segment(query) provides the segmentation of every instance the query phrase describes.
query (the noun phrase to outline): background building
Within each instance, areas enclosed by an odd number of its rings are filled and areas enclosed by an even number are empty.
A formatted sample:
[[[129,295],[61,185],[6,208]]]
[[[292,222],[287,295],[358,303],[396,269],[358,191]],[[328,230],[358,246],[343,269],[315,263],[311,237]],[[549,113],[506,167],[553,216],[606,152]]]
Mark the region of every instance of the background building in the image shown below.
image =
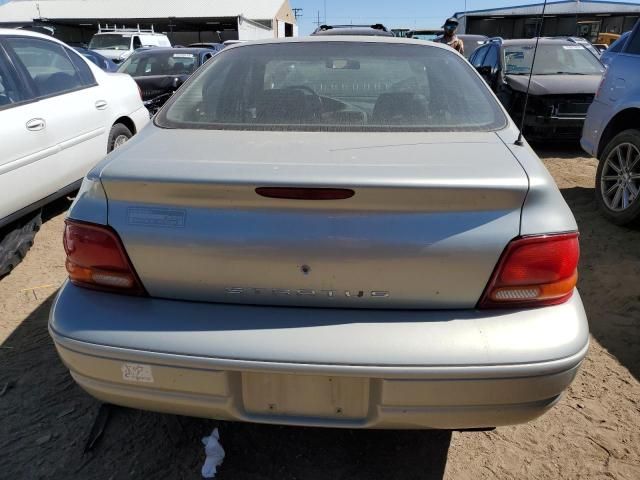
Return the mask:
[[[595,43],[600,33],[613,33],[618,34],[631,29],[640,16],[640,3],[593,0],[576,1],[572,0],[547,3],[542,36],[581,36]],[[454,14],[460,21],[460,32],[508,38],[530,38],[537,35],[543,3],[532,5],[525,5],[512,7],[460,12]]]
[[[38,25],[52,26],[55,30],[55,36],[66,42],[75,44],[87,43],[98,28],[98,24],[148,28],[153,27],[155,31],[167,33],[174,44],[186,44],[198,42],[215,42],[233,39],[253,39],[274,37],[297,36],[297,27],[294,15],[288,0],[57,0],[12,0],[0,7],[0,27],[11,27]]]

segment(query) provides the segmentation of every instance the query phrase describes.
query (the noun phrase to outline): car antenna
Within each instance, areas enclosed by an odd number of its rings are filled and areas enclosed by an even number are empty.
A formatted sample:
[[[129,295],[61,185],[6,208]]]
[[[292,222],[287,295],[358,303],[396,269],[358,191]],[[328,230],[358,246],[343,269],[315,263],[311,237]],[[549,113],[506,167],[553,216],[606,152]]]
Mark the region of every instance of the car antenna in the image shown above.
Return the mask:
[[[547,0],[544,0],[540,23],[540,27],[537,33],[532,62],[531,69],[530,69],[527,87],[525,95],[523,110],[520,125],[519,133],[515,144],[519,146],[523,146],[523,131],[525,124],[526,112],[528,103],[530,88],[536,57],[540,37],[543,33],[544,19],[547,3]]]

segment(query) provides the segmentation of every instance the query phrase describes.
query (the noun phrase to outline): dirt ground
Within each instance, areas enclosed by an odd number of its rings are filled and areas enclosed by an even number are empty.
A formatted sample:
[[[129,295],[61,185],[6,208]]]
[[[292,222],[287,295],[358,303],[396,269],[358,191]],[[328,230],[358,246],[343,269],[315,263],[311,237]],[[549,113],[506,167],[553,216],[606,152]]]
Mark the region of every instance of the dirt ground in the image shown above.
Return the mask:
[[[560,403],[542,418],[525,425],[500,428],[492,432],[386,431],[327,430],[227,423],[114,408],[102,438],[91,453],[82,452],[100,405],[77,387],[58,358],[47,332],[47,318],[53,295],[65,277],[61,239],[63,218],[59,211],[46,222],[25,262],[0,283],[0,478],[113,479],[129,478],[198,479],[204,455],[200,439],[218,425],[227,455],[218,477],[224,479],[500,479],[640,479],[640,231],[616,227],[606,222],[596,210],[593,187],[596,164],[574,147],[539,151],[575,214],[580,227],[582,251],[580,289],[589,316],[592,335],[591,350],[574,384]]]

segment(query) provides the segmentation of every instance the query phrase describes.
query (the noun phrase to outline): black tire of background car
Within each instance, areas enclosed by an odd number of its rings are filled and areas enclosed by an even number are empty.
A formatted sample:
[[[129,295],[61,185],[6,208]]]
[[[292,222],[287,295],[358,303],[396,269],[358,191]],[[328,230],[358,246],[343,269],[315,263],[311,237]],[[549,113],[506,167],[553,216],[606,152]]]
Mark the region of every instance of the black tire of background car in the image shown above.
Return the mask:
[[[23,259],[33,244],[35,236],[42,224],[42,215],[40,212],[27,218],[27,220],[15,224],[4,232],[4,236],[0,238],[0,278],[10,273]]]
[[[118,137],[123,135],[130,139],[133,135],[131,131],[123,124],[117,123],[111,128],[109,136],[108,143],[107,153],[113,152],[115,142]]]
[[[622,226],[634,224],[640,224],[640,199],[633,202],[626,210],[619,212],[613,211],[606,205],[601,188],[601,179],[605,162],[610,153],[621,143],[633,143],[640,151],[640,130],[630,129],[622,132],[615,136],[607,145],[601,155],[596,175],[595,189],[596,195],[596,201],[600,210],[608,220],[615,224]]]

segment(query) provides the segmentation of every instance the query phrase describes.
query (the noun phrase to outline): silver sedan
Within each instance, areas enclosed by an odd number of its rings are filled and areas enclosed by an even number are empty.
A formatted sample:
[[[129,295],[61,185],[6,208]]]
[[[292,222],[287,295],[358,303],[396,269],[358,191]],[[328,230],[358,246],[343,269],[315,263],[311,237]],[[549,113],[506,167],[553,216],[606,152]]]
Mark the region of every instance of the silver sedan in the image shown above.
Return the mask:
[[[527,144],[517,144],[518,130],[481,78],[461,55],[443,46],[408,39],[326,36],[239,44],[224,50],[193,76],[139,135],[108,157],[88,175],[68,217],[64,236],[69,280],[58,294],[50,318],[50,331],[60,356],[79,385],[101,401],[144,409],[220,419],[328,427],[468,429],[527,422],[553,407],[575,376],[588,348],[588,324],[576,285],[579,248],[576,222],[546,169]]]

